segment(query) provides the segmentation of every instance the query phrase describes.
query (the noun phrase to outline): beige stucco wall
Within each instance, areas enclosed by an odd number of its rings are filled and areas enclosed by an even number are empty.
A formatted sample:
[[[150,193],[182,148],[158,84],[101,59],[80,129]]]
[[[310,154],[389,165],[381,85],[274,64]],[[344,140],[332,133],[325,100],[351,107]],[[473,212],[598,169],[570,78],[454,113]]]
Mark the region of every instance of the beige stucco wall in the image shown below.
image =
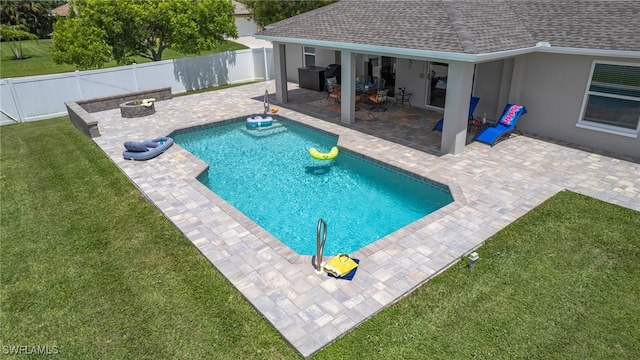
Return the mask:
[[[331,64],[340,63],[340,56],[338,51],[336,56],[336,50],[334,50],[320,48],[316,48],[316,66],[322,67],[326,67]]]
[[[474,116],[482,116],[485,112],[488,120],[495,120],[500,114],[506,103],[501,103],[500,93],[503,70],[505,63],[504,59],[499,61],[477,64],[476,69],[473,96],[481,98],[474,112]]]
[[[427,78],[426,69],[426,62],[422,61],[397,58],[396,61],[396,83],[395,88],[406,87],[406,92],[412,94],[410,98],[410,105],[418,107],[425,107],[426,85]]]
[[[252,36],[258,31],[258,27],[256,23],[247,15],[235,15],[235,22],[237,29],[238,35],[239,37],[246,36]]]
[[[518,122],[518,128],[525,132],[545,136],[579,145],[588,146],[623,155],[634,156],[640,156],[640,138],[633,138],[592,130],[576,127],[589,78],[592,61],[598,60],[640,64],[640,60],[606,58],[600,57],[536,53],[520,57],[521,65],[517,85],[518,89],[511,89],[512,98],[516,93],[515,100],[527,107],[528,113]]]
[[[303,66],[303,53],[301,45],[291,44],[286,44],[286,65],[287,81],[297,83],[299,82],[298,69]],[[316,66],[322,67],[326,67],[331,64],[339,63],[339,51],[337,55],[335,50],[323,48],[316,48]],[[335,60],[337,56],[338,61]]]
[[[297,83],[299,82],[298,73],[298,68],[303,66],[302,46],[295,44],[286,44],[285,52],[286,64],[286,73],[287,81]]]

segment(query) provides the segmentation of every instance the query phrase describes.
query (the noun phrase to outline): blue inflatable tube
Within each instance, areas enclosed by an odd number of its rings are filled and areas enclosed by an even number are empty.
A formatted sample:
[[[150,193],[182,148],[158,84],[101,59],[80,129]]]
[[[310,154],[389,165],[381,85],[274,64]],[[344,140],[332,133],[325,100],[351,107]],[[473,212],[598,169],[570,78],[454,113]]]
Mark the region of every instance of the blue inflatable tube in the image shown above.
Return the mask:
[[[273,118],[271,116],[267,116],[263,118],[259,115],[255,115],[257,116],[247,118],[247,127],[255,128],[271,126],[273,122]]]
[[[147,160],[159,155],[167,150],[171,146],[173,145],[173,139],[169,137],[159,137],[154,139],[141,142],[131,141],[126,141],[124,144],[126,150],[123,153],[123,158],[127,160]]]

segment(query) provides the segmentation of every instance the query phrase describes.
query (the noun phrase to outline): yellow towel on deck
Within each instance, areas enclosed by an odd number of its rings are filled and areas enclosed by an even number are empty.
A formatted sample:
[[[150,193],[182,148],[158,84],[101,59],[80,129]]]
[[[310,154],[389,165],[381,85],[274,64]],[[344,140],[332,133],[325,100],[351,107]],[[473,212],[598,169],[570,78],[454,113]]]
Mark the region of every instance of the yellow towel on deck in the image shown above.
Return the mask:
[[[343,254],[339,254],[330,260],[324,267],[325,271],[332,274],[337,277],[341,277],[346,275],[359,265],[354,261],[347,255]]]

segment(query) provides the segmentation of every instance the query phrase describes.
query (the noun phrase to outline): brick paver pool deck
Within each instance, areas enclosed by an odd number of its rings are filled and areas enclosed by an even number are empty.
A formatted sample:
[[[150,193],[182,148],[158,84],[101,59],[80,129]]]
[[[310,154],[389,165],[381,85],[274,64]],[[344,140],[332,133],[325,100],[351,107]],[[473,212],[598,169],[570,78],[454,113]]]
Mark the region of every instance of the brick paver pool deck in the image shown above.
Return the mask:
[[[147,117],[126,119],[116,110],[94,113],[102,135],[94,140],[150,201],[170,219],[216,268],[220,270],[290,344],[306,358],[389,305],[398,300],[475,249],[482,256],[482,245],[485,240],[559,191],[566,189],[640,211],[640,161],[634,158],[626,160],[527,136],[514,136],[493,147],[473,142],[468,144],[464,153],[459,155],[438,154],[441,133],[430,131],[438,116],[425,112],[430,125],[419,129],[371,119],[359,120],[349,127],[339,124],[339,114],[309,106],[308,102],[326,95],[290,85],[290,103],[278,105],[279,115],[338,135],[340,147],[448,185],[455,198],[455,202],[350,255],[361,260],[354,281],[337,280],[315,273],[309,256],[298,256],[270,234],[205,187],[194,178],[207,168],[204,163],[178,145],[172,146],[165,154],[148,161],[127,161],[122,158],[123,142],[127,140],[141,140],[170,134],[174,130],[202,125],[262,112],[262,96],[267,89],[273,96],[276,87],[272,81],[182,97],[156,102],[156,113]],[[330,228],[327,241],[332,241]]]

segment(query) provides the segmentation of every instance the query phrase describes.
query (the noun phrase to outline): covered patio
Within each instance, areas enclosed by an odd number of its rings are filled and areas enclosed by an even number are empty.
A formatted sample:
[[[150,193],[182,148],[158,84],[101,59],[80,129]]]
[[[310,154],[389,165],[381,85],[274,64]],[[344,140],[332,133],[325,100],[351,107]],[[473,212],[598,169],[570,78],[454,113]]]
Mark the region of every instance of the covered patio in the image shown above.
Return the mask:
[[[354,122],[345,124],[342,120],[342,104],[327,98],[327,93],[301,88],[295,83],[288,83],[287,87],[288,97],[286,104],[281,102],[276,94],[271,93],[269,99],[271,104],[281,106],[349,128],[393,142],[433,155],[442,155],[441,146],[442,132],[432,130],[435,125],[444,115],[440,112],[397,102],[394,98],[389,98],[384,106],[388,111],[378,112],[369,111],[375,105],[364,101],[357,103],[354,109]],[[466,132],[465,145],[471,144],[477,131],[473,126]],[[259,101],[263,98],[254,98]]]
[[[363,65],[362,57],[373,53],[381,56],[396,57],[409,62],[409,70],[413,59],[421,61],[433,58],[447,62],[446,83],[446,89],[442,105],[425,107],[425,109],[434,109],[447,110],[435,121],[444,118],[438,153],[459,154],[463,152],[468,141],[468,130],[467,123],[469,111],[469,99],[472,95],[474,84],[476,57],[466,57],[454,56],[450,58],[450,54],[430,52],[421,53],[405,52],[394,53],[377,46],[359,46],[354,50],[340,47],[335,49],[326,48],[322,50],[333,54],[339,61],[341,70],[340,103],[357,103],[357,95],[356,80],[360,75],[369,75],[358,70]],[[278,103],[285,104],[292,100],[289,93],[291,88],[288,74],[291,70],[287,60],[295,51],[288,48],[287,43],[281,43],[279,39],[272,39],[267,36],[265,39],[274,40],[274,54],[276,99]],[[339,113],[340,123],[349,125],[358,122],[357,107],[341,107]],[[382,87],[393,94],[395,84],[394,80],[394,85]],[[418,77],[423,82],[426,74],[421,73]],[[503,97],[509,92],[505,90]],[[421,86],[414,82],[414,86]]]

